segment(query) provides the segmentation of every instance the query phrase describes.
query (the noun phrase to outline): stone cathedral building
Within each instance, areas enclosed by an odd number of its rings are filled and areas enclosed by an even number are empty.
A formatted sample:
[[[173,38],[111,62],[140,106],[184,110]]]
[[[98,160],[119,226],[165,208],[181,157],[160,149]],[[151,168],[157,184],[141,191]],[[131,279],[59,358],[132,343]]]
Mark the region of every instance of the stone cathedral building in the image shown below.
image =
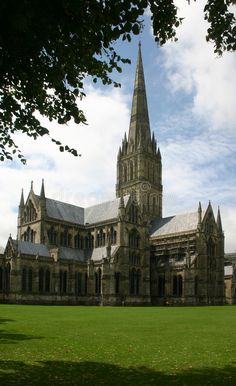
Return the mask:
[[[22,193],[19,205],[17,239],[9,237],[4,253],[0,258],[0,302],[42,304],[157,305],[177,305],[224,304],[224,237],[219,210],[215,220],[211,204],[204,210],[197,204],[195,212],[167,217],[162,217],[162,165],[161,154],[153,133],[151,136],[141,51],[139,47],[128,139],[126,133],[118,151],[117,168],[116,199],[85,208],[54,200],[46,196],[43,181],[39,196],[34,192],[32,184],[26,201]]]

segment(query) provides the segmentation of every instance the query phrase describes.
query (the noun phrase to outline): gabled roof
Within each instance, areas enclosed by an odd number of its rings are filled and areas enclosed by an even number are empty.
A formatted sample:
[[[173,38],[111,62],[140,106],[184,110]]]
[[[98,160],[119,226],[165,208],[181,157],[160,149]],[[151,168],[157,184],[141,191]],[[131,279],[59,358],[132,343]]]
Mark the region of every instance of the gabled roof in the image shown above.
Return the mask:
[[[114,219],[118,217],[119,211],[120,198],[119,198],[99,204],[90,207],[84,208],[70,204],[58,201],[52,199],[46,198],[46,209],[47,215],[51,218],[68,222],[79,225],[92,224],[109,220]],[[129,198],[129,194],[124,197],[124,205],[126,206]]]
[[[47,198],[46,199],[46,209],[47,215],[51,218],[60,220],[76,224],[84,224],[84,208],[66,203]]]
[[[198,212],[191,212],[193,213],[179,214],[181,215],[172,216],[155,220],[152,227],[150,235],[152,237],[167,235],[192,231],[197,229],[198,223]]]
[[[44,257],[50,257],[50,254],[48,249],[47,246],[46,246],[42,244],[35,244],[30,242],[18,240],[15,240],[11,239],[12,244],[14,251],[14,252],[23,254],[28,255],[38,255]]]
[[[85,208],[85,223],[91,224],[100,222],[117,218],[119,213],[119,210],[120,198],[113,199],[115,200],[105,202],[100,204]],[[125,195],[127,196],[124,196],[124,206],[126,207],[129,197],[129,195]]]

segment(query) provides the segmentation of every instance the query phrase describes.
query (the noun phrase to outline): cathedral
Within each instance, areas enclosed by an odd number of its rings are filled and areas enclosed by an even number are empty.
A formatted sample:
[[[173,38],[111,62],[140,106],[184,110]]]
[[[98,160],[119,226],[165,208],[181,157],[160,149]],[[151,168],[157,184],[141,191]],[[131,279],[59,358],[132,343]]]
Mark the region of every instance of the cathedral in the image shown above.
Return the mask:
[[[219,209],[216,218],[210,202],[206,209],[202,209],[201,203],[197,204],[195,212],[163,217],[162,212],[162,198],[163,194],[161,153],[154,134],[151,135],[141,50],[139,46],[128,138],[125,134],[117,155],[117,170],[116,199],[85,208],[48,198],[43,181],[40,194],[35,194],[33,184],[25,201],[22,190],[18,213],[17,239],[9,238],[4,252],[0,257],[0,303],[96,305],[203,305],[224,303],[224,237]]]

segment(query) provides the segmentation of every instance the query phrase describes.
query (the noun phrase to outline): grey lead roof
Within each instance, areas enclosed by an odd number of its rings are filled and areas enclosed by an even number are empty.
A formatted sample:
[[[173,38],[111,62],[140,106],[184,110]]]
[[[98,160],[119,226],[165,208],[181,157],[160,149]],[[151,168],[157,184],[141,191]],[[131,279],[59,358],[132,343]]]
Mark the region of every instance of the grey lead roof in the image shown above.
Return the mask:
[[[84,224],[84,209],[81,207],[58,201],[52,199],[46,198],[46,207],[47,215],[52,218],[69,222],[76,224]]]
[[[120,198],[116,198],[116,199],[99,204],[89,207],[85,208],[85,223],[91,224],[108,220],[113,219],[118,217],[118,212],[120,200]],[[125,207],[126,207],[129,197],[129,195],[125,195],[127,196],[124,196],[124,203]]]
[[[59,250],[59,258],[62,259],[70,260],[83,261],[85,260],[84,253],[84,251],[83,250],[75,249],[64,247],[60,247]]]
[[[51,199],[46,198],[46,207],[47,215],[51,218],[60,220],[80,225],[91,224],[104,221],[113,219],[118,217],[118,213],[120,198],[119,198],[89,207],[85,208],[80,207]],[[126,206],[129,198],[129,194],[124,197],[124,205]]]
[[[30,255],[38,255],[44,257],[50,257],[50,255],[48,249],[45,245],[41,244],[35,244],[30,242],[18,240],[13,240],[12,238],[12,244],[15,251],[23,254]]]
[[[153,237],[172,234],[181,232],[185,232],[198,229],[197,228],[198,222],[198,212],[192,212],[194,213],[189,213],[158,219],[154,222],[152,227],[150,236]]]

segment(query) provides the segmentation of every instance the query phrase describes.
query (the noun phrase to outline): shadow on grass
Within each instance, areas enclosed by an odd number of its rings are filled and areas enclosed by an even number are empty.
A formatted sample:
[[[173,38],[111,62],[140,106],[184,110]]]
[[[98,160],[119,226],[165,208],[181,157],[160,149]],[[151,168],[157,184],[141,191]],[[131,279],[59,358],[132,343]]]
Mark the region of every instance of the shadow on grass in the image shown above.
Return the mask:
[[[4,324],[4,323],[16,321],[12,319],[0,318],[0,324]]]
[[[23,341],[35,339],[43,339],[43,337],[24,334],[11,332],[5,332],[4,330],[0,330],[0,345],[3,344],[12,344],[16,343],[20,341]]]
[[[29,364],[19,361],[0,361],[0,384],[6,386],[31,386],[29,385],[39,386],[43,385],[48,386],[126,386],[168,386],[172,385],[181,386],[201,386],[205,385],[224,386],[232,386],[236,384],[236,368],[231,365],[221,369],[215,368],[206,368],[185,370],[176,374],[169,374],[152,370],[145,367],[139,367],[125,368],[112,364],[93,362],[79,362],[53,361],[41,361],[34,364]]]

